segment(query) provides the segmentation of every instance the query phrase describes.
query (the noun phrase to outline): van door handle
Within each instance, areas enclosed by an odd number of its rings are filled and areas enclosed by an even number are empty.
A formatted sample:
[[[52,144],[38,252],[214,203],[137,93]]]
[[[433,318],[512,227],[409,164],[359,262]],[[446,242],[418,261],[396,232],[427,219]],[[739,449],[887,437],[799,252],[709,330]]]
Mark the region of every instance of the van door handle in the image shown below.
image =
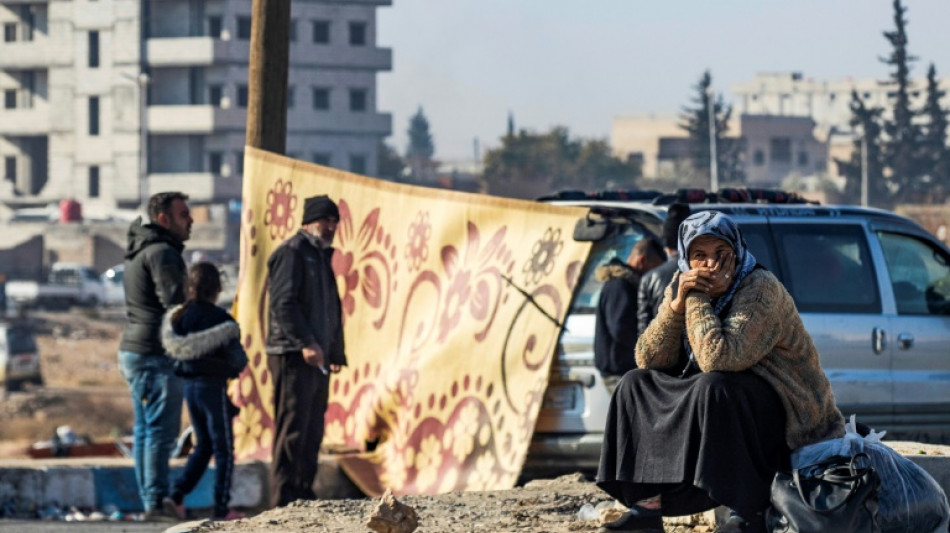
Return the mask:
[[[905,332],[898,335],[897,337],[898,345],[901,350],[908,350],[912,348],[914,343],[914,335]]]
[[[883,329],[878,327],[874,327],[872,331],[872,349],[875,354],[879,355],[883,353],[886,347],[886,335]]]

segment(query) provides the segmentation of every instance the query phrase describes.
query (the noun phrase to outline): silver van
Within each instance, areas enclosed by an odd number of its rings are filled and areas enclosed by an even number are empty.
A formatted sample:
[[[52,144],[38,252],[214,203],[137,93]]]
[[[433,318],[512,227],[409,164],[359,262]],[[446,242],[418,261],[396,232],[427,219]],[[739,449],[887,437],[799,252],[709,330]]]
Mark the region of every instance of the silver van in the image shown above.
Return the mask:
[[[755,258],[785,283],[818,349],[841,411],[876,429],[888,431],[886,439],[950,443],[950,250],[915,222],[887,211],[857,207],[786,204],[700,204],[691,205],[693,211],[715,210],[730,214],[739,224]],[[525,467],[527,472],[550,473],[557,471],[596,471],[609,399],[593,361],[594,312],[599,288],[592,270],[614,254],[624,258],[635,243],[648,234],[657,234],[667,207],[646,202],[573,201],[557,203],[589,206],[588,227],[603,221],[606,229],[580,234],[596,238],[568,319]]]

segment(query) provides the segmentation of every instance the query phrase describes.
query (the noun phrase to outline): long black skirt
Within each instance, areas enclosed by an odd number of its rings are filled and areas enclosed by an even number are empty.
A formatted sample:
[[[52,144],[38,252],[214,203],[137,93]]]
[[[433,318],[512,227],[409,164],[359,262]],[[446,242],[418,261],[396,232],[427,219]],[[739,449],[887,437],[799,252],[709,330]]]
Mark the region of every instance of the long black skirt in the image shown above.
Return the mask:
[[[778,395],[768,383],[750,372],[722,372],[698,373],[686,378],[671,376],[658,371],[637,369],[625,374],[611,400],[597,479],[598,486],[628,507],[641,500],[661,494],[662,515],[675,516],[697,513],[722,505],[750,518],[768,507],[771,483],[777,469],[787,466],[789,451],[785,442],[785,413]]]

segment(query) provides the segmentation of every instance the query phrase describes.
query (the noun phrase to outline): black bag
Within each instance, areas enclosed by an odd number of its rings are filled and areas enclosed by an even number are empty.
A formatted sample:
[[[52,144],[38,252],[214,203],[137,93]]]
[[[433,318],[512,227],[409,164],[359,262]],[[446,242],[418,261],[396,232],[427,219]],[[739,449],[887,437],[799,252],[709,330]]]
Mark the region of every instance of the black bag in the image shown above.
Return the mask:
[[[880,529],[877,523],[879,480],[877,473],[870,465],[868,454],[860,453],[852,457],[835,456],[821,462],[794,470],[790,473],[780,472],[776,474],[771,487],[771,505],[766,514],[767,530],[773,533],[879,533]]]

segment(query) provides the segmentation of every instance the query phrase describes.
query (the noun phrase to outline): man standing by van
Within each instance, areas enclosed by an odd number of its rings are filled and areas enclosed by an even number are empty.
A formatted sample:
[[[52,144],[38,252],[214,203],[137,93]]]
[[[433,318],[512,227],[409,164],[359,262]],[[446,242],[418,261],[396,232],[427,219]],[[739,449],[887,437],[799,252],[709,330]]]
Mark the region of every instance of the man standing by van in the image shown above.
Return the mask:
[[[128,243],[124,266],[124,286],[127,319],[118,353],[119,367],[130,388],[135,415],[134,436],[134,458],[136,479],[147,519],[163,517],[162,500],[169,492],[169,458],[180,429],[182,398],[182,382],[173,372],[173,362],[166,354],[160,340],[160,331],[163,315],[167,309],[185,300],[186,269],[182,254],[185,241],[189,239],[193,221],[187,204],[188,196],[180,192],[164,192],[153,195],[149,200],[147,211],[150,222],[145,224],[140,217],[131,224],[128,233]]]
[[[635,244],[625,262],[616,257],[595,270],[596,279],[604,283],[599,296],[595,322],[594,349],[595,365],[600,372],[608,392],[612,395],[623,374],[636,367],[634,353],[638,337],[637,326],[637,290],[641,277],[647,272],[663,263],[665,256],[659,243],[653,237],[645,237]]]

